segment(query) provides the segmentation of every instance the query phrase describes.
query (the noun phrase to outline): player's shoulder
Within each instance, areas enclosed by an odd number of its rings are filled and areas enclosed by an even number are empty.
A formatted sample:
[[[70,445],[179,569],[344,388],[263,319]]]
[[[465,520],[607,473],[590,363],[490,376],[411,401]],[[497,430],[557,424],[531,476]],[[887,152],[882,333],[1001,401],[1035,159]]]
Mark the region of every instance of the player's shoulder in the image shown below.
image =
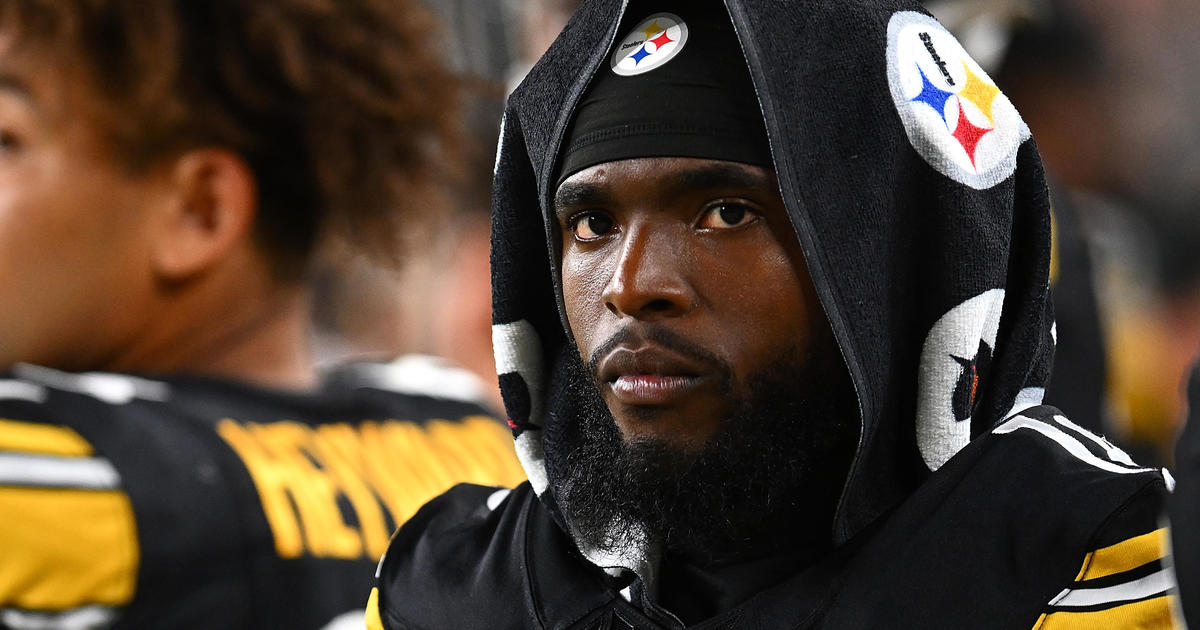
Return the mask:
[[[1107,491],[1121,491],[1130,496],[1149,486],[1167,492],[1174,484],[1171,474],[1164,469],[1139,464],[1127,453],[1107,439],[1080,426],[1055,407],[1042,405],[1026,409],[1004,420],[979,440],[985,456],[1005,460],[1011,465],[1029,468],[1042,475],[1048,484],[1064,488],[1091,486],[1095,491],[1103,485]]]
[[[117,374],[99,373],[74,374],[30,365],[17,365],[11,372],[0,375],[0,461],[5,461],[3,483],[10,486],[23,484],[48,487],[111,490],[120,486],[120,478],[109,459],[104,445],[108,440],[123,433],[138,434],[131,422],[121,422],[132,403],[143,401],[161,402],[167,398],[169,389],[165,383]]]
[[[1162,571],[1165,549],[1160,521],[1169,477],[1159,469],[1141,466],[1103,438],[1078,427],[1055,408],[1034,406],[1010,417],[989,432],[979,436],[935,472],[882,522],[857,553],[841,600],[857,603],[844,614],[854,616],[861,609],[882,615],[904,614],[914,627],[949,627],[943,620],[972,619],[972,627],[1021,627],[1046,629],[1060,627],[1171,627],[1142,622],[1164,618],[1170,576]],[[985,618],[977,618],[979,610],[994,611]],[[896,581],[896,574],[907,574],[909,579]],[[1122,615],[1136,623],[1124,625]]]
[[[1139,464],[1124,451],[1105,438],[1079,426],[1054,407],[1038,405],[1011,416],[974,442],[977,449],[969,474],[986,483],[989,490],[987,500],[994,508],[1022,514],[1042,524],[1047,531],[1070,531],[1078,539],[1107,527],[1110,535],[1121,536],[1121,529],[1111,529],[1117,514],[1137,513],[1139,526],[1129,531],[1130,535],[1139,535],[1155,528],[1175,482],[1167,470]]]
[[[512,489],[472,484],[459,484],[427,503],[395,533],[380,569],[381,576],[389,583],[404,582],[409,574],[418,582],[425,580],[438,581],[471,572],[469,568],[483,562],[489,548],[496,546],[509,551],[500,557],[493,556],[485,560],[503,566],[520,562],[518,544],[519,534],[537,500],[527,481]]]
[[[971,443],[957,463],[954,459],[934,475],[965,510],[987,514],[1027,548],[1038,550],[1045,557],[1050,549],[1060,549],[1073,565],[1077,557],[1157,530],[1174,482],[1168,470],[1140,465],[1112,442],[1079,426],[1054,407],[1036,405],[1011,416]]]
[[[396,532],[377,572],[377,590],[371,597],[385,628],[493,627],[506,628],[511,621],[522,627],[523,613],[506,618],[506,611],[523,608],[525,597],[525,540],[530,517],[537,518],[538,499],[527,482],[511,489],[465,484],[456,486],[428,503]]]
[[[1082,550],[1075,553],[1075,564],[1068,567],[1073,575],[1045,603],[1037,627],[1173,627],[1171,617],[1174,577],[1166,565],[1169,548],[1163,520],[1167,497],[1175,482],[1167,470],[1140,465],[1112,442],[1077,425],[1054,407],[1042,406],[1020,412],[993,429],[994,447],[1014,459],[1013,466],[1027,466],[1045,479],[1045,485],[1058,491],[1052,494],[1061,510],[1045,509],[1044,529],[1061,536],[1076,520],[1087,524]]]
[[[996,426],[985,441],[995,459],[1009,461],[1008,465],[1036,482],[1013,484],[1009,492],[998,492],[1002,502],[1034,504],[1038,510],[1039,534],[1053,537],[1072,551],[1073,561],[1069,573],[1073,574],[1043,606],[1040,627],[1171,627],[1170,599],[1175,581],[1165,564],[1169,549],[1163,515],[1174,480],[1166,469],[1140,465],[1112,442],[1079,426],[1054,407],[1040,406],[1022,411]]]
[[[150,381],[123,379],[100,374],[74,375],[32,366],[18,366],[14,372],[0,376],[0,519],[6,543],[0,556],[6,569],[0,576],[0,607],[6,610],[5,622],[18,623],[26,619],[45,624],[85,617],[97,623],[109,623],[133,598],[138,577],[140,553],[134,511],[120,468],[96,442],[96,437],[118,411],[121,404],[139,396],[158,397],[163,391]]]
[[[101,372],[74,373],[28,364],[18,364],[10,371],[0,375],[0,416],[16,415],[33,419],[45,418],[49,421],[71,415],[72,410],[82,407],[95,410],[114,409],[137,402],[163,402],[169,398],[171,386],[161,381],[124,374]]]

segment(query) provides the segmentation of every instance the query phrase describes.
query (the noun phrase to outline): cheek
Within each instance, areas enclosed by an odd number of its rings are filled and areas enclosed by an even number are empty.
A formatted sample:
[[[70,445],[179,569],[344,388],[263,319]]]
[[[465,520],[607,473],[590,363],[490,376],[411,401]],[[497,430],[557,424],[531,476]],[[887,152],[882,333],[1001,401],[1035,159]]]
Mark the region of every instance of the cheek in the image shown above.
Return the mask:
[[[602,257],[576,253],[564,247],[561,278],[564,306],[571,332],[585,360],[596,344],[592,341],[599,336],[606,308],[604,304],[603,295],[609,277],[607,268]]]
[[[720,330],[726,331],[721,349],[739,365],[743,376],[765,363],[773,362],[782,351],[797,348],[803,351],[812,335],[813,319],[811,315],[815,302],[808,276],[802,269],[797,269],[787,252],[773,240],[755,249],[755,255],[732,257],[728,256],[717,272],[709,274],[705,282],[708,288],[705,292],[713,309],[720,313]]]
[[[0,180],[0,255],[4,262],[0,271],[5,277],[4,286],[10,290],[14,285],[14,280],[30,279],[34,276],[48,276],[73,255],[72,234],[79,230],[69,215],[65,217],[63,197],[69,195],[72,187],[59,184],[51,185],[35,173],[25,172],[22,177]]]

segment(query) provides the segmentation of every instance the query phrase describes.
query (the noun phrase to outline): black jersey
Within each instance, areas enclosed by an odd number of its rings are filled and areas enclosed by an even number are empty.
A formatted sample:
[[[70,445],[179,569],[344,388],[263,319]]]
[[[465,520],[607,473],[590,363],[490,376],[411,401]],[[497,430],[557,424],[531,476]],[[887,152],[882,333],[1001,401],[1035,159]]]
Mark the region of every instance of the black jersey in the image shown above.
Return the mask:
[[[363,596],[392,532],[431,497],[460,481],[512,485],[523,479],[507,428],[474,403],[383,389],[371,369],[343,372],[312,394],[277,391],[226,381],[184,377],[146,378],[104,373],[72,374],[21,365],[14,376],[0,380],[0,627],[52,629],[115,628],[323,629],[352,619],[361,625]]]
[[[1159,522],[1166,479],[1160,470],[1137,467],[1118,448],[1067,421],[1051,407],[1037,407],[1018,414],[955,456],[905,503],[816,564],[800,570],[738,606],[695,627],[729,630],[767,628],[920,629],[1037,629],[1171,628],[1170,577],[1163,565],[1167,537]],[[463,485],[430,503],[400,530],[380,568],[381,580],[368,611],[373,630],[548,628],[578,630],[682,628],[667,612],[646,607],[627,586],[583,558],[527,484],[513,491]]]

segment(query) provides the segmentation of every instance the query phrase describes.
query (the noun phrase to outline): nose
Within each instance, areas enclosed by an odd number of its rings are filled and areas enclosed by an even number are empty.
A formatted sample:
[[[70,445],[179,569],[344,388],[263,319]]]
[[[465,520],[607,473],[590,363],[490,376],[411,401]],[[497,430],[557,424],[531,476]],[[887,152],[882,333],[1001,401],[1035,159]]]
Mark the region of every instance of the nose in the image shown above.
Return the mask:
[[[617,316],[649,321],[680,316],[693,308],[695,301],[695,293],[687,278],[688,258],[671,235],[649,229],[634,229],[627,231],[614,268],[602,295],[606,307]]]

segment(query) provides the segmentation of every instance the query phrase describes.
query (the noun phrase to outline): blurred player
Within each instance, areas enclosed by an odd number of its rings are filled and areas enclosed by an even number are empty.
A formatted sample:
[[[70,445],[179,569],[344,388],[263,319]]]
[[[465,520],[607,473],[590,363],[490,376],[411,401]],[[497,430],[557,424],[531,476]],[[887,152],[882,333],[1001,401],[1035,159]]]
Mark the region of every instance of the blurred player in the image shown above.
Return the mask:
[[[452,127],[453,84],[437,63],[429,22],[409,1],[357,0],[320,3],[298,0],[146,3],[133,0],[25,0],[0,4],[0,301],[0,368],[10,371],[0,390],[0,628],[331,628],[361,621],[362,596],[390,533],[429,496],[461,480],[509,484],[521,479],[506,429],[444,387],[435,395],[399,394],[349,377],[321,382],[307,348],[309,299],[305,277],[315,246],[329,234],[340,233],[364,251],[390,257],[398,236],[419,230]]]

